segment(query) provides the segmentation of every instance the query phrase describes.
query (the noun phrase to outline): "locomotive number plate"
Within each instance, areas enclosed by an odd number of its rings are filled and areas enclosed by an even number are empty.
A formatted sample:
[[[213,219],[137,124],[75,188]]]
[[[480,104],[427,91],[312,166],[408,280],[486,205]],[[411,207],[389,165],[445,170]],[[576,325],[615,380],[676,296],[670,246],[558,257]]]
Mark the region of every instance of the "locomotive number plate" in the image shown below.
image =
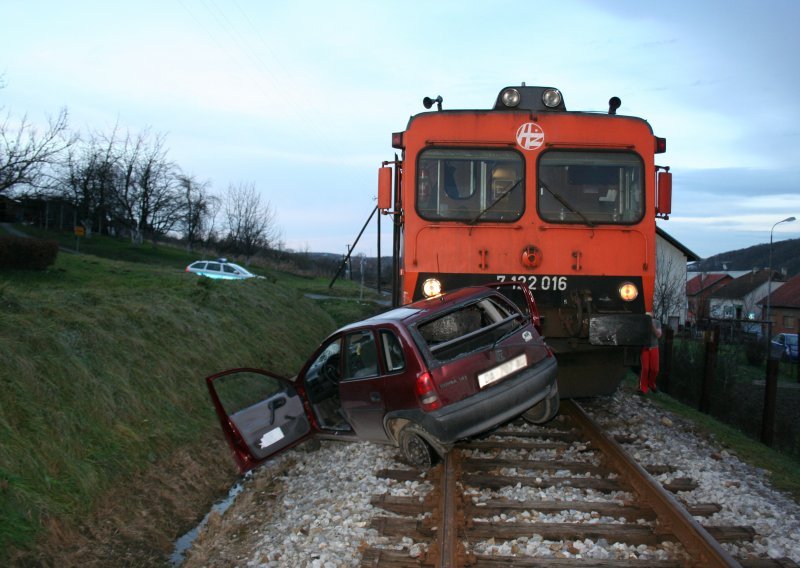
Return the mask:
[[[516,282],[522,284],[526,284],[531,291],[565,291],[568,286],[568,278],[564,276],[532,275],[497,275],[496,277],[499,282]]]

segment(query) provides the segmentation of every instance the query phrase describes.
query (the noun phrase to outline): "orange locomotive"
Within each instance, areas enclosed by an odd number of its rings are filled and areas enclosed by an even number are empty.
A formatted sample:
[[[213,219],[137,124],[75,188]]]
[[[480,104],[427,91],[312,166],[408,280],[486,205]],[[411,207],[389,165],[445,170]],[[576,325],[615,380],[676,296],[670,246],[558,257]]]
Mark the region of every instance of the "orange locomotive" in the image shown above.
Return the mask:
[[[567,111],[558,89],[523,86],[502,89],[492,110],[441,110],[442,98],[423,100],[428,110],[436,103],[438,109],[412,116],[405,131],[393,134],[393,147],[403,150],[402,159],[384,163],[379,173],[378,209],[394,218],[394,303],[398,305],[466,285],[500,281],[525,283],[535,294],[544,334],[559,359],[559,389],[561,397],[590,396],[614,392],[628,365],[637,365],[641,346],[648,343],[656,267],[656,217],[670,214],[671,173],[654,162],[655,154],[665,152],[666,139],[655,137],[649,124],[640,118],[617,115],[620,99],[611,98],[608,114]]]

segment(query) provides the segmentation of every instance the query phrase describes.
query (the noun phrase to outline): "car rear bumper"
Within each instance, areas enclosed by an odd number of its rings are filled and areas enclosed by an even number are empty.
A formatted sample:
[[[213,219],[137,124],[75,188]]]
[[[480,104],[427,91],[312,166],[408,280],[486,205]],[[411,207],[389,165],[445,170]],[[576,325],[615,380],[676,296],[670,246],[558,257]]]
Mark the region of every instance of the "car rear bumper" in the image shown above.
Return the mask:
[[[401,411],[388,415],[386,419],[401,418],[409,420],[417,426],[416,430],[424,436],[432,438],[428,440],[435,446],[449,446],[459,440],[480,434],[517,417],[537,403],[556,392],[557,365],[555,357],[548,357],[534,366],[525,368],[514,376],[463,400],[431,412],[424,412],[418,409]]]

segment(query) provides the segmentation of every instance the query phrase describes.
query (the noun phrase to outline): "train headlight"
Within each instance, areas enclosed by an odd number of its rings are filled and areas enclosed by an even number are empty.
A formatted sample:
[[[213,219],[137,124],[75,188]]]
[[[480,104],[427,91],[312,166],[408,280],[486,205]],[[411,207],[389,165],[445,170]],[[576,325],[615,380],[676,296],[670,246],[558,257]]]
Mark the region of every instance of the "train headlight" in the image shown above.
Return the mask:
[[[542,101],[545,106],[549,108],[556,108],[561,104],[562,100],[562,95],[558,89],[545,89],[542,94]]]
[[[442,287],[441,283],[438,279],[434,278],[430,278],[423,282],[422,291],[425,298],[431,298],[442,294]]]
[[[620,298],[624,301],[629,302],[635,300],[638,296],[639,292],[637,288],[634,284],[629,282],[624,282],[619,288],[619,292]]]
[[[518,90],[513,88],[509,88],[504,90],[501,94],[501,100],[503,104],[507,107],[512,108],[517,106],[520,102],[521,96]]]

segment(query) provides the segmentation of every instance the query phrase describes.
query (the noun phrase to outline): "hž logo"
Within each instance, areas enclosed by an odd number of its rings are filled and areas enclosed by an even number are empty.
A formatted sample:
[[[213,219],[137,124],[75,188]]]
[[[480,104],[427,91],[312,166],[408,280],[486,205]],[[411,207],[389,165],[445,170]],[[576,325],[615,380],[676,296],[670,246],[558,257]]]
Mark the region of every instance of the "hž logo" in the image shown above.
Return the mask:
[[[521,125],[516,132],[516,140],[519,146],[525,150],[535,150],[542,146],[544,139],[544,133],[541,127],[535,123],[530,122]]]

